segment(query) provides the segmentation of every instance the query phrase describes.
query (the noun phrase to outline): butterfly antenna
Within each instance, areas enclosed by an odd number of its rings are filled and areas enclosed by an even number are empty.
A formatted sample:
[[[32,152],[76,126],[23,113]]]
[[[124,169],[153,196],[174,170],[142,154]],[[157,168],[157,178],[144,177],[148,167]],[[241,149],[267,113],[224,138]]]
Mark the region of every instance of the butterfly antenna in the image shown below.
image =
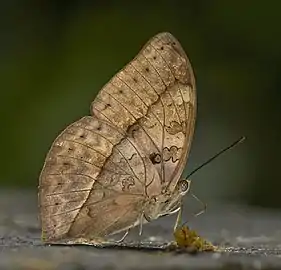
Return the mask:
[[[215,159],[225,152],[231,149],[244,141],[247,138],[244,136],[240,138],[236,141],[227,147],[223,149],[212,157],[206,161],[198,167],[191,172],[187,177],[188,178],[199,170],[203,167],[208,164]]]

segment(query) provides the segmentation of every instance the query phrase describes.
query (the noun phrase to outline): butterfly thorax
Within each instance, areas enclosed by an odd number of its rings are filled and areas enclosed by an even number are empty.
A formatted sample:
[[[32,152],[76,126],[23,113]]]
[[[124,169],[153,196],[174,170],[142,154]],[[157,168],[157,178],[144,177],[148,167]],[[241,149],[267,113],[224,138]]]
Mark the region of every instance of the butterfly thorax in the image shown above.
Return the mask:
[[[144,214],[145,220],[150,221],[158,218],[161,216],[169,215],[171,213],[177,212],[179,209],[182,197],[182,195],[180,194],[168,193],[164,194],[161,194],[157,196],[152,197],[148,202],[145,208]]]
[[[154,196],[148,201],[146,206],[145,207],[144,216],[147,221],[153,220],[158,218],[162,216],[170,215],[179,211],[180,208],[182,203],[182,199],[185,194],[189,191],[190,181],[186,179],[178,181],[178,182],[174,190],[165,192],[159,195]]]

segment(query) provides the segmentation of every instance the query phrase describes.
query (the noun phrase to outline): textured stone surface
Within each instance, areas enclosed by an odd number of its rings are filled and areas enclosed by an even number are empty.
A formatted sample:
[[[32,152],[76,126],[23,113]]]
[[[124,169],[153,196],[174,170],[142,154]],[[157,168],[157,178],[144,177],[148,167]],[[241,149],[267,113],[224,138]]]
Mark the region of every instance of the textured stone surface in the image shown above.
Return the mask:
[[[193,255],[177,252],[169,252],[161,250],[164,243],[172,239],[172,228],[174,217],[161,218],[155,222],[144,226],[144,235],[138,240],[137,235],[137,229],[130,233],[128,240],[130,247],[119,247],[97,248],[90,246],[44,246],[40,240],[40,230],[37,218],[37,196],[36,191],[1,190],[0,195],[0,252],[0,269],[138,269],[193,269],[243,269],[265,269],[281,269],[281,212],[261,209],[254,209],[242,206],[210,204],[206,213],[188,224],[204,237],[216,244],[224,247],[224,252],[197,254]]]

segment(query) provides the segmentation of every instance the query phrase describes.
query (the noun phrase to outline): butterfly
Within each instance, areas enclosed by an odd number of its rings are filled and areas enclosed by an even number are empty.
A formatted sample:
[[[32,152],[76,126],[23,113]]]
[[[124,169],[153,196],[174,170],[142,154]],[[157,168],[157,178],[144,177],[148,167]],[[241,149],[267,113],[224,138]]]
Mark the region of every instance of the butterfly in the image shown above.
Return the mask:
[[[43,241],[54,242],[66,239],[82,238],[87,239],[103,238],[121,232],[127,232],[131,227],[139,226],[163,216],[178,213],[178,222],[182,207],[182,198],[189,191],[190,181],[181,178],[188,156],[194,131],[196,112],[196,91],[194,74],[190,62],[178,40],[169,33],[159,33],[150,39],[131,62],[118,72],[99,92],[91,105],[91,115],[83,117],[65,128],[54,141],[47,155],[40,175],[38,191],[39,204]]]

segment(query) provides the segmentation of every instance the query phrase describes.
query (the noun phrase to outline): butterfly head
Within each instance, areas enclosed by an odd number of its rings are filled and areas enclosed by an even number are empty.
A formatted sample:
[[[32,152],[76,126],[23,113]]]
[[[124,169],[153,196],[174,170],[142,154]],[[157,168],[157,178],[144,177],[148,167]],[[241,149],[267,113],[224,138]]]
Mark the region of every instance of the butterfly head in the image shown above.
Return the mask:
[[[182,202],[182,198],[187,194],[190,188],[191,181],[186,179],[183,179],[178,181],[175,188],[171,193],[167,195],[167,199],[165,201],[163,205],[163,212],[162,216],[165,215],[169,215],[178,211]]]
[[[149,221],[155,219],[156,219],[161,216],[164,216],[169,215],[175,213],[179,211],[182,200],[182,198],[189,190],[191,181],[186,179],[182,179],[184,180],[179,180],[175,188],[172,192],[168,192],[161,194],[157,196],[153,196],[149,202],[145,212],[145,218]]]

